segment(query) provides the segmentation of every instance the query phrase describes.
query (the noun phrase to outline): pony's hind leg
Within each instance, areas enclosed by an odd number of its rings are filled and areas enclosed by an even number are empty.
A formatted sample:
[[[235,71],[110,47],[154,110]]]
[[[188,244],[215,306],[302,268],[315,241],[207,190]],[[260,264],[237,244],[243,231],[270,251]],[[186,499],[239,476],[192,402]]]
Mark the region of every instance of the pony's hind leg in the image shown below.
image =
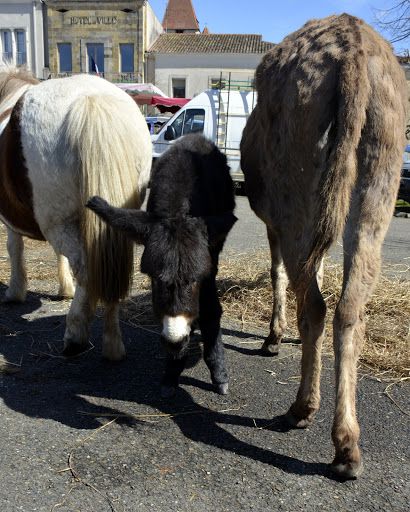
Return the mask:
[[[90,324],[95,312],[95,304],[90,302],[86,289],[77,276],[77,285],[72,303],[66,318],[66,327],[64,337],[64,343],[63,354],[68,357],[77,355],[85,350],[88,345]]]
[[[298,428],[304,428],[311,423],[315,414],[319,408],[320,402],[321,351],[323,342],[326,311],[326,306],[319,288],[320,278],[314,275],[310,280],[307,276],[299,282],[304,283],[296,288],[298,327],[302,342],[301,382],[296,399],[286,415],[290,424]]]
[[[10,302],[22,302],[25,300],[27,292],[27,278],[24,254],[24,244],[22,236],[9,228],[7,228],[8,237],[7,240],[7,248],[10,259],[11,269],[11,275],[8,289],[6,290],[5,297],[5,301]]]
[[[286,292],[288,284],[288,279],[281,255],[279,238],[273,230],[267,227],[267,231],[271,256],[271,278],[273,295],[272,306],[272,315],[270,325],[270,331],[268,336],[261,347],[262,352],[267,355],[278,355],[281,342],[287,326],[286,315]]]
[[[57,225],[47,230],[43,229],[47,240],[51,243],[57,255],[63,255],[68,259],[77,283],[73,300],[66,318],[66,327],[64,335],[64,341],[63,354],[67,356],[74,356],[84,351],[88,345],[90,324],[95,312],[96,303],[90,300],[87,290],[87,278],[84,253],[81,242],[79,228],[76,223],[68,223],[65,225]]]
[[[59,289],[58,293],[59,297],[68,298],[74,298],[75,289],[74,284],[69,265],[68,259],[64,255],[57,253],[58,276],[59,284]]]
[[[122,339],[119,323],[119,305],[116,301],[116,303],[105,304],[103,341],[102,352],[103,357],[112,361],[118,361],[124,358],[126,354],[124,345]]]

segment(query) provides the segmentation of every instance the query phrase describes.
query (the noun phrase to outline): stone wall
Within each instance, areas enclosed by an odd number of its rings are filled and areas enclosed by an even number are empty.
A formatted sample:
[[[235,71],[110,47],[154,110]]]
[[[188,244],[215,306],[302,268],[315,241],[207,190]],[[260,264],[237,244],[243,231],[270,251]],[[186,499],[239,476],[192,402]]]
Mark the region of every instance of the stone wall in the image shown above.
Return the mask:
[[[108,78],[120,73],[120,44],[134,44],[134,73],[140,82],[144,80],[144,17],[142,1],[119,2],[87,2],[79,1],[47,2],[48,10],[48,40],[50,73],[54,75],[59,73],[59,66],[58,43],[72,43],[72,73],[88,72],[87,43],[104,43],[104,71]]]

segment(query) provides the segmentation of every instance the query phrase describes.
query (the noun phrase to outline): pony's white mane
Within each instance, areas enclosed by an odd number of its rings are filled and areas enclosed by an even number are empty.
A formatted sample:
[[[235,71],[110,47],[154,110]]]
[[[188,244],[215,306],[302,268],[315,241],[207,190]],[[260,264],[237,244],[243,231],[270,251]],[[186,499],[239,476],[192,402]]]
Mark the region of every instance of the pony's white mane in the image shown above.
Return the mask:
[[[22,94],[30,87],[38,83],[38,81],[32,74],[32,73],[25,68],[18,68],[7,61],[2,60],[0,64],[0,113],[10,108],[12,108]]]

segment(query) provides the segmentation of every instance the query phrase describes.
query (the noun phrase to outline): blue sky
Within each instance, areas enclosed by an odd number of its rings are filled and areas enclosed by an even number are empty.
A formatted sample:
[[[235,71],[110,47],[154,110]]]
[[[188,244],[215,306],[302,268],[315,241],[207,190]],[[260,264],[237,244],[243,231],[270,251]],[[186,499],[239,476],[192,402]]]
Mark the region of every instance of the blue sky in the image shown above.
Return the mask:
[[[279,42],[288,34],[302,26],[308,19],[324,17],[331,14],[347,12],[363,19],[371,25],[375,26],[376,17],[385,9],[393,6],[396,0],[252,0],[192,0],[200,25],[201,31],[206,24],[212,33],[253,33],[262,34],[264,40],[272,42]],[[158,18],[162,21],[167,0],[148,0]],[[410,41],[406,40],[395,44],[396,53],[410,48]],[[384,34],[387,39],[388,34]]]

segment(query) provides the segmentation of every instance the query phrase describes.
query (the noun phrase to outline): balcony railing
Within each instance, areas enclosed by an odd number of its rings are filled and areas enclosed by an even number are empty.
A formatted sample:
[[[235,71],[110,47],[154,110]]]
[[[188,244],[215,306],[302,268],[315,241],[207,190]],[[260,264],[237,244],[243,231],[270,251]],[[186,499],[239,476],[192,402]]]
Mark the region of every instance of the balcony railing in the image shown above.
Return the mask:
[[[93,72],[88,74],[102,77],[111,82],[116,83],[138,83],[142,82],[142,78],[141,74],[137,73],[123,73],[101,72],[97,73]],[[50,78],[60,78],[74,75],[79,73],[66,72],[62,73],[53,73]]]
[[[16,55],[16,65],[18,66],[22,66],[26,64],[27,62],[27,53],[25,52],[17,52]]]
[[[3,52],[2,55],[3,62],[11,62],[13,57],[13,55],[11,51],[7,52]]]

